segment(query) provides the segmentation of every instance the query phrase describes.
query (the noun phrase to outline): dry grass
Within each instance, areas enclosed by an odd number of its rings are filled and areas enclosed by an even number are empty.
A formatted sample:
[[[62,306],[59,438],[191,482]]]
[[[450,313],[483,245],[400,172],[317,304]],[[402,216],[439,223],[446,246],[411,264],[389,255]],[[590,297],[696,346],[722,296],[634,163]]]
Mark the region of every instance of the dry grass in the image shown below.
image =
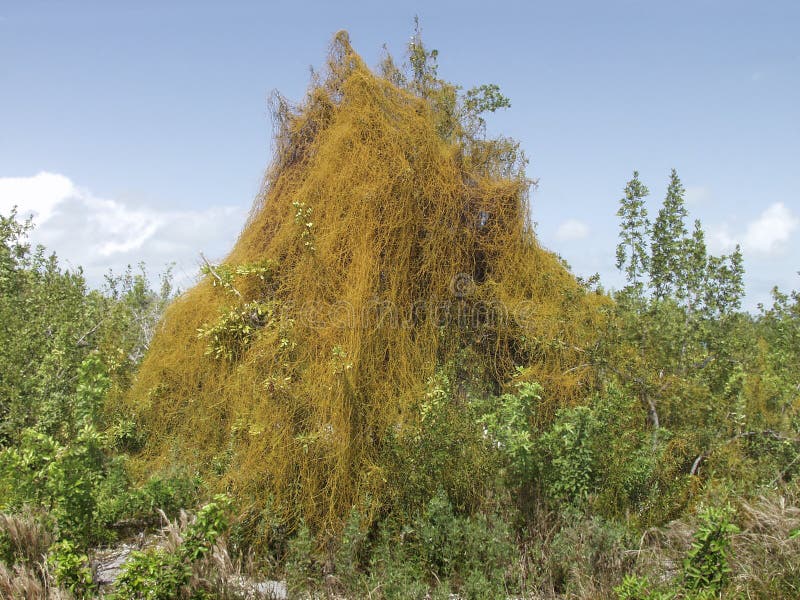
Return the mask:
[[[53,537],[44,527],[34,515],[29,513],[13,514],[0,513],[0,530],[8,539],[12,555],[15,557],[15,561],[29,565],[33,565],[43,561],[48,549],[53,541]]]
[[[1,513],[0,518],[0,531],[8,540],[14,563],[10,566],[0,561],[0,598],[18,600],[57,600],[73,598],[70,593],[55,586],[47,570],[46,561],[46,554],[53,541],[53,537],[38,520],[36,515],[31,513],[11,514]]]
[[[48,598],[46,586],[45,587],[43,574],[28,565],[20,564],[9,567],[0,561],[0,597],[15,600],[44,600]]]
[[[800,598],[800,514],[800,510],[794,498],[782,496],[762,497],[752,504],[743,502],[740,509],[744,526],[742,532],[733,538],[732,566],[734,575],[730,592],[730,597],[761,598]]]
[[[192,564],[192,573],[188,586],[190,590],[202,590],[208,593],[214,598],[224,599],[260,598],[265,596],[258,592],[255,584],[256,566],[251,554],[244,558],[232,559],[228,546],[226,536],[221,536],[209,554]],[[174,521],[170,521],[162,511],[161,516],[165,524],[161,531],[161,538],[157,543],[165,552],[174,553],[183,542],[185,533],[193,518],[186,511],[182,511]]]

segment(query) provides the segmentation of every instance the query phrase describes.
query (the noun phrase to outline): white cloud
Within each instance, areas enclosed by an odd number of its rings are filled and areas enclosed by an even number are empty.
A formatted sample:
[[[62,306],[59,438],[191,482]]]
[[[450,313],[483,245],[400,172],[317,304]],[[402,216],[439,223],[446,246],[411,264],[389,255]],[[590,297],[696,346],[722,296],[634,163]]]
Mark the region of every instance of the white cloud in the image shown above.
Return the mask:
[[[584,223],[575,219],[568,219],[559,226],[556,232],[556,239],[560,241],[571,241],[583,239],[587,237],[589,233],[589,227]]]
[[[76,190],[70,179],[62,175],[45,172],[41,172],[32,177],[10,177],[0,178],[0,213],[7,215],[15,205],[19,207],[21,216],[33,216],[38,224],[44,224],[52,215],[57,205],[76,194]]]
[[[726,253],[732,250],[739,241],[735,238],[727,224],[709,227],[707,234],[707,243],[709,251],[714,254]]]
[[[772,205],[761,214],[758,219],[749,224],[744,239],[744,247],[755,252],[767,254],[772,254],[784,244],[799,225],[800,221],[784,204],[779,202]]]
[[[787,207],[781,201],[773,204],[766,209],[754,220],[747,224],[745,231],[739,234],[731,233],[727,223],[709,231],[709,244],[713,252],[728,252],[739,242],[745,252],[760,255],[774,255],[780,252],[791,237],[800,224],[800,219]]]
[[[13,206],[17,206],[20,217],[33,215],[35,228],[31,235],[32,241],[45,245],[49,251],[54,251],[70,267],[82,266],[90,283],[96,285],[102,282],[104,274],[110,269],[120,273],[130,264],[146,263],[151,272],[160,270],[174,262],[176,282],[183,287],[190,284],[197,271],[201,251],[212,257],[220,257],[230,248],[246,216],[246,206],[216,206],[201,210],[167,210],[143,206],[134,206],[118,200],[99,198],[86,189],[80,188],[64,175],[42,172],[32,177],[0,177],[0,214],[8,215]]]

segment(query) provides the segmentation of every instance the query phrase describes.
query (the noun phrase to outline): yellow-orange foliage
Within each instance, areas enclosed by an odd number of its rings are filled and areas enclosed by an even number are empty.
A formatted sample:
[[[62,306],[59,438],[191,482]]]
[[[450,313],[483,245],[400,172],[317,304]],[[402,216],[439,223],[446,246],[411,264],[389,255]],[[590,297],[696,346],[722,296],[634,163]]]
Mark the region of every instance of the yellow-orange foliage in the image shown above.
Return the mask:
[[[592,340],[602,297],[586,293],[554,255],[538,246],[527,213],[528,182],[521,169],[509,169],[493,146],[447,141],[438,135],[431,103],[371,72],[349,46],[345,33],[335,38],[326,78],[313,84],[302,106],[279,110],[275,159],[244,229],[223,267],[270,265],[254,274],[233,275],[229,290],[217,284],[218,267],[170,306],[125,402],[150,434],[142,460],[153,468],[175,459],[196,466],[212,484],[233,490],[239,497],[262,506],[268,497],[288,517],[302,517],[317,527],[336,526],[354,503],[367,495],[379,503],[386,480],[377,456],[386,431],[416,418],[412,408],[437,368],[468,348],[471,368],[490,377],[499,391],[522,366],[522,377],[541,382],[546,392],[544,414],[585,394],[592,377],[582,351]],[[229,311],[255,302],[266,311],[252,319],[253,331],[230,359],[208,354],[209,339],[199,334]]]

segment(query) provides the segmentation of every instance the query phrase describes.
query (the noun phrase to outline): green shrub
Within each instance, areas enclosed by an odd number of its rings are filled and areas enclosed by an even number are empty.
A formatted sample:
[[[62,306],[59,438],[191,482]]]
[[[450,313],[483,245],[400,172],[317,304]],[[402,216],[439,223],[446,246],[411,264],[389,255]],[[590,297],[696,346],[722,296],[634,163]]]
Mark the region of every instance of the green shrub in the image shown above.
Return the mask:
[[[647,577],[638,576],[633,574],[628,574],[623,579],[621,583],[613,588],[618,600],[670,600],[676,597],[674,592],[656,590]]]
[[[367,543],[367,531],[363,525],[360,512],[353,507],[342,532],[334,557],[335,574],[345,588],[351,590],[364,589],[359,585],[363,580],[363,574],[361,570]]]
[[[517,386],[517,394],[504,394],[496,398],[490,398],[484,405],[484,411],[478,420],[484,427],[494,446],[503,457],[508,481],[511,486],[518,488],[531,478],[534,472],[534,442],[531,427],[531,418],[536,402],[541,400],[542,388],[538,383],[520,382]]]
[[[559,528],[544,551],[546,558],[546,573],[555,592],[569,596],[581,594],[585,597],[594,597],[610,591],[614,584],[618,583],[620,574],[629,571],[633,566],[633,556],[628,550],[634,543],[631,534],[625,527],[598,517],[588,518],[568,512],[560,517],[565,520],[558,524]]]
[[[86,423],[71,443],[63,445],[50,436],[30,429],[23,432],[19,446],[7,448],[0,453],[0,503],[5,510],[17,510],[26,504],[48,508],[59,537],[86,543],[101,534],[100,526],[97,520],[97,488],[104,476],[107,462],[103,449],[103,437],[90,425]]]
[[[418,584],[449,581],[449,586],[473,597],[496,597],[504,595],[507,583],[515,584],[513,579],[507,582],[507,574],[514,562],[516,551],[511,530],[505,521],[497,515],[457,515],[444,491],[440,490],[429,502],[424,510],[408,526],[400,527],[388,522],[384,524],[378,547],[374,552],[372,564],[373,578],[395,582],[404,581],[415,588]]]
[[[202,507],[193,520],[181,533],[180,543],[171,553],[163,548],[152,548],[144,552],[136,552],[124,566],[117,582],[115,597],[121,600],[144,598],[150,600],[168,600],[181,597],[197,597],[202,593],[202,589],[190,589],[194,570],[198,563],[208,556],[220,537],[229,527],[228,515],[231,509],[230,497],[219,495]]]
[[[729,555],[731,544],[731,536],[739,531],[738,527],[730,522],[732,511],[729,506],[725,508],[707,507],[700,515],[700,524],[696,531],[689,551],[684,563],[684,586],[690,590],[708,590],[713,593],[718,593],[724,588],[730,574]]]
[[[119,416],[108,429],[106,433],[107,435],[110,447],[119,452],[126,452],[131,453],[136,452],[142,449],[146,440],[145,432],[142,431],[134,420],[130,418]]]
[[[285,566],[287,586],[291,594],[314,587],[321,575],[321,571],[318,567],[318,561],[315,555],[314,538],[306,523],[301,523],[294,537],[289,541]]]
[[[142,552],[138,551],[131,554],[116,582],[116,591],[113,597],[119,600],[145,599],[150,600],[172,600],[181,596],[183,588],[188,584],[191,574],[191,569],[181,555],[170,553],[161,548],[152,548]]]
[[[158,519],[158,511],[162,511],[169,519],[177,516],[182,508],[196,504],[201,483],[199,479],[179,472],[172,475],[156,475],[147,480],[141,487],[133,488],[121,463],[118,469],[110,469],[99,491],[98,506],[101,521],[108,527],[127,520],[142,526]]]
[[[87,555],[78,551],[75,544],[67,540],[62,540],[52,545],[48,551],[47,562],[51,570],[52,575],[56,583],[72,592],[78,598],[88,597],[93,591],[94,587],[92,573]]]
[[[429,501],[442,487],[457,510],[469,512],[478,509],[488,490],[496,487],[498,470],[502,467],[501,458],[484,433],[484,427],[478,420],[484,403],[475,401],[470,397],[455,397],[452,390],[451,375],[443,370],[430,382],[428,391],[412,410],[415,417],[402,427],[391,428],[384,439],[382,462],[387,479],[387,489],[391,491],[387,511],[402,520],[410,519],[425,507]]]
[[[594,414],[588,406],[560,410],[551,429],[543,434],[538,441],[540,455],[543,463],[543,477],[545,489],[550,498],[562,505],[580,507],[584,505],[589,494],[595,487],[596,456],[592,437],[599,426]]]

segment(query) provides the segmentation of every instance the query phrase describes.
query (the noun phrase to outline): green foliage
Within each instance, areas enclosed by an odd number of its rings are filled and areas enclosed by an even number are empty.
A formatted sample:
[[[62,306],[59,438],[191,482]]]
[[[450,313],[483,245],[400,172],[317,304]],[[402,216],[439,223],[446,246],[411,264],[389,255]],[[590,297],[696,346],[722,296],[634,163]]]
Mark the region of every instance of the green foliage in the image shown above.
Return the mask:
[[[141,450],[144,445],[146,438],[146,433],[139,426],[134,419],[122,415],[118,415],[107,430],[106,433],[109,444],[115,451],[132,453]]]
[[[32,428],[65,441],[76,434],[85,418],[95,419],[106,391],[113,385],[125,385],[146,350],[161,313],[172,294],[169,270],[163,277],[160,292],[151,291],[145,270],[135,275],[130,269],[120,277],[108,275],[104,292],[88,290],[81,270],[62,270],[54,253],[48,256],[43,247],[31,248],[26,238],[32,226],[30,222],[20,223],[13,211],[9,217],[0,215],[0,324],[0,422],[0,445],[14,445],[25,428]]]
[[[503,455],[509,481],[512,486],[519,487],[534,474],[534,442],[531,421],[537,401],[541,400],[542,388],[538,383],[520,382],[517,386],[517,394],[504,394],[497,398],[489,398],[483,413],[478,420],[483,426],[494,447]]]
[[[239,297],[241,293],[236,286],[247,280],[258,280],[262,286],[269,285],[272,281],[276,262],[269,260],[260,261],[232,266],[224,263],[215,266],[207,263],[201,267],[201,273],[211,277],[212,286],[221,288],[227,293]]]
[[[233,296],[238,300],[231,306],[222,307],[219,319],[198,328],[198,337],[207,340],[206,354],[218,359],[233,362],[238,360],[263,329],[277,324],[279,320],[277,314],[279,306],[276,302],[259,299],[245,302],[239,287],[262,298],[270,294],[275,266],[275,262],[270,259],[233,266],[224,264],[213,266],[207,262],[201,269],[210,279],[214,287],[220,287],[228,295]],[[310,209],[295,202],[298,216],[303,226],[303,236],[307,247],[313,250],[313,238],[311,234]],[[281,338],[281,343],[286,346],[291,344],[285,332]],[[291,322],[281,322],[284,327]]]
[[[261,329],[265,327],[273,318],[273,305],[258,301],[251,301],[228,310],[214,323],[198,329],[198,337],[208,340],[206,354],[218,359],[234,362],[239,359]]]
[[[25,238],[31,223],[19,224],[13,212],[10,217],[0,216],[0,324],[0,374],[0,444],[13,444],[25,428],[41,424],[45,428],[58,428],[65,404],[74,392],[78,368],[91,349],[84,334],[93,328],[100,316],[100,298],[87,292],[81,272],[60,271],[55,255],[46,256],[44,248],[31,249]]]
[[[84,425],[70,444],[63,445],[49,435],[28,429],[23,432],[19,446],[7,448],[0,453],[0,496],[4,510],[18,510],[29,504],[47,508],[61,538],[73,539],[85,543],[101,534],[97,520],[97,491],[106,469],[107,462],[103,450],[102,436],[90,425]]]
[[[320,588],[323,572],[332,565],[337,589],[347,597],[359,597],[365,589],[380,589],[380,598],[416,598],[430,593],[437,597],[445,597],[453,589],[466,598],[490,598],[504,596],[506,588],[518,586],[519,582],[513,568],[516,551],[511,526],[497,513],[459,515],[441,488],[417,515],[404,522],[392,518],[374,525],[371,531],[364,527],[360,514],[353,510],[337,542],[329,564],[316,544],[309,528],[302,523],[290,542],[285,564],[286,579],[291,593],[297,595]]]
[[[633,567],[633,557],[628,550],[632,545],[631,533],[625,526],[597,517],[588,517],[568,511],[559,515],[555,534],[542,551],[546,561],[545,575],[554,591],[566,597],[598,597],[608,592],[619,580],[620,575]]]
[[[88,557],[79,551],[75,544],[68,540],[63,540],[54,544],[48,552],[47,561],[57,584],[67,589],[79,598],[90,597],[94,589],[93,579]]]
[[[600,425],[589,407],[559,410],[553,427],[539,438],[540,453],[543,459],[543,477],[548,495],[555,501],[568,506],[579,507],[583,506],[590,492],[594,489],[596,466],[596,454],[592,444],[592,438]]]
[[[213,501],[206,504],[199,510],[194,520],[190,525],[183,537],[182,552],[188,560],[195,561],[206,556],[211,550],[217,540],[229,527],[229,516],[233,506],[232,500],[229,496],[223,494],[214,496]]]
[[[387,431],[382,462],[385,466],[388,482],[395,495],[391,504],[397,515],[415,515],[442,487],[459,511],[477,507],[486,488],[493,485],[503,457],[489,444],[480,421],[486,403],[456,396],[452,390],[452,379],[457,376],[455,367],[441,370],[430,382],[427,393],[414,408],[416,413],[414,420],[402,428],[394,428]]]
[[[638,576],[633,574],[627,574],[619,585],[614,587],[618,600],[669,600],[676,597],[673,592],[656,590],[647,577]]]
[[[295,209],[294,221],[300,226],[300,237],[304,247],[312,253],[316,250],[314,238],[314,224],[311,220],[313,209],[307,206],[302,202],[294,201],[293,206]]]
[[[663,450],[653,451],[649,438],[641,426],[641,417],[637,413],[637,400],[615,386],[609,386],[602,395],[596,396],[591,403],[592,419],[596,424],[592,429],[591,445],[595,458],[595,494],[590,505],[592,509],[602,515],[611,518],[619,518],[624,515],[638,512],[653,492],[654,474],[658,467]]]
[[[154,548],[143,552],[134,552],[126,563],[116,583],[116,592],[114,597],[120,600],[134,599],[149,600],[171,600],[180,597],[191,576],[191,571],[189,567],[177,553],[170,553],[161,548]]]
[[[496,593],[503,590],[505,569],[514,554],[511,533],[504,522],[496,517],[479,514],[472,516],[459,516],[454,513],[452,505],[441,490],[428,504],[425,511],[414,521],[410,545],[419,545],[413,554],[420,556],[424,570],[439,574],[440,578],[467,581],[471,578],[473,585],[493,586]]]
[[[502,157],[503,161],[510,169],[504,175],[519,175],[523,166],[527,162],[517,142],[506,138],[487,140],[485,135],[486,123],[482,115],[512,106],[510,100],[502,94],[497,84],[483,84],[462,92],[462,88],[441,78],[438,73],[438,50],[427,48],[422,39],[419,21],[415,19],[415,30],[407,46],[408,66],[405,73],[398,69],[389,55],[381,65],[384,76],[398,86],[428,100],[434,114],[437,132],[445,141],[457,141],[462,144],[466,155],[478,164],[486,162],[487,166],[493,162],[491,158]]]
[[[640,294],[643,280],[648,272],[650,259],[649,255],[648,238],[650,231],[650,226],[644,201],[649,194],[649,190],[640,182],[638,172],[634,171],[632,180],[628,183],[625,189],[625,195],[620,201],[620,207],[616,215],[620,218],[620,238],[616,251],[616,268],[624,269],[628,283]]]
[[[318,558],[315,554],[314,538],[309,527],[302,521],[296,533],[289,543],[285,564],[286,577],[288,589],[294,593],[313,587],[320,575],[320,570],[318,564]]]
[[[151,548],[146,551],[134,553],[124,566],[116,584],[115,597],[121,600],[133,599],[168,600],[179,598],[200,598],[204,596],[202,586],[192,586],[193,573],[199,562],[208,557],[220,537],[229,528],[229,516],[232,506],[231,498],[224,495],[219,495],[200,509],[194,519],[181,534],[180,542],[174,550],[168,551],[163,548]]]
[[[100,346],[101,354],[108,366],[109,373],[116,387],[123,389],[129,384],[132,376],[148,349],[162,315],[167,306],[175,296],[172,280],[172,269],[169,265],[164,272],[160,274],[157,288],[152,286],[144,264],[140,264],[136,272],[129,266],[122,275],[106,274],[104,287],[99,295],[103,305],[103,319],[97,326],[96,333]]]
[[[673,168],[664,202],[653,225],[650,264],[650,274],[655,299],[663,299],[674,293],[678,299],[684,299],[686,292],[685,286],[686,264],[682,250],[687,236],[685,221],[687,214],[684,198],[685,190],[675,170]]]
[[[135,449],[141,445],[142,435],[132,422],[119,415],[104,434],[105,400],[111,389],[125,384],[147,347],[162,309],[172,295],[168,272],[163,278],[160,293],[151,290],[144,270],[135,275],[130,269],[120,277],[108,275],[104,292],[88,291],[80,271],[62,271],[54,255],[46,256],[43,248],[32,249],[25,239],[31,223],[19,224],[14,213],[9,217],[0,217],[0,318],[5,326],[0,329],[0,505],[5,511],[19,511],[28,506],[47,511],[45,521],[61,541],[85,545],[114,535],[106,527],[126,514],[118,508],[129,498],[130,488],[123,459],[113,456],[114,451]]]
[[[642,577],[632,574],[627,574],[619,585],[614,587],[614,592],[617,594],[618,600],[648,600],[650,597],[650,583],[646,577]]]
[[[386,582],[385,597],[406,597],[432,586],[433,582],[448,582],[448,589],[457,590],[467,598],[487,598],[504,596],[507,587],[516,585],[511,568],[516,551],[509,525],[497,515],[489,513],[470,516],[457,515],[444,492],[440,490],[429,502],[423,511],[404,527],[398,527],[389,522],[384,524],[371,560],[372,577],[378,582]]]
[[[336,575],[345,587],[353,590],[357,589],[362,578],[361,566],[365,559],[368,531],[358,510],[353,508],[342,531],[337,549],[334,556],[334,562]]]
[[[123,468],[109,472],[100,491],[98,502],[100,522],[110,525],[130,521],[141,526],[158,519],[159,510],[171,518],[178,515],[181,509],[196,504],[200,490],[200,483],[199,479],[180,472],[168,475],[154,475],[138,487],[133,487]]]
[[[684,586],[690,590],[707,590],[714,593],[719,593],[727,583],[730,572],[729,557],[731,542],[731,536],[739,532],[738,527],[729,521],[733,511],[729,508],[708,507],[700,515],[700,523],[692,541],[691,547],[684,562]]]

